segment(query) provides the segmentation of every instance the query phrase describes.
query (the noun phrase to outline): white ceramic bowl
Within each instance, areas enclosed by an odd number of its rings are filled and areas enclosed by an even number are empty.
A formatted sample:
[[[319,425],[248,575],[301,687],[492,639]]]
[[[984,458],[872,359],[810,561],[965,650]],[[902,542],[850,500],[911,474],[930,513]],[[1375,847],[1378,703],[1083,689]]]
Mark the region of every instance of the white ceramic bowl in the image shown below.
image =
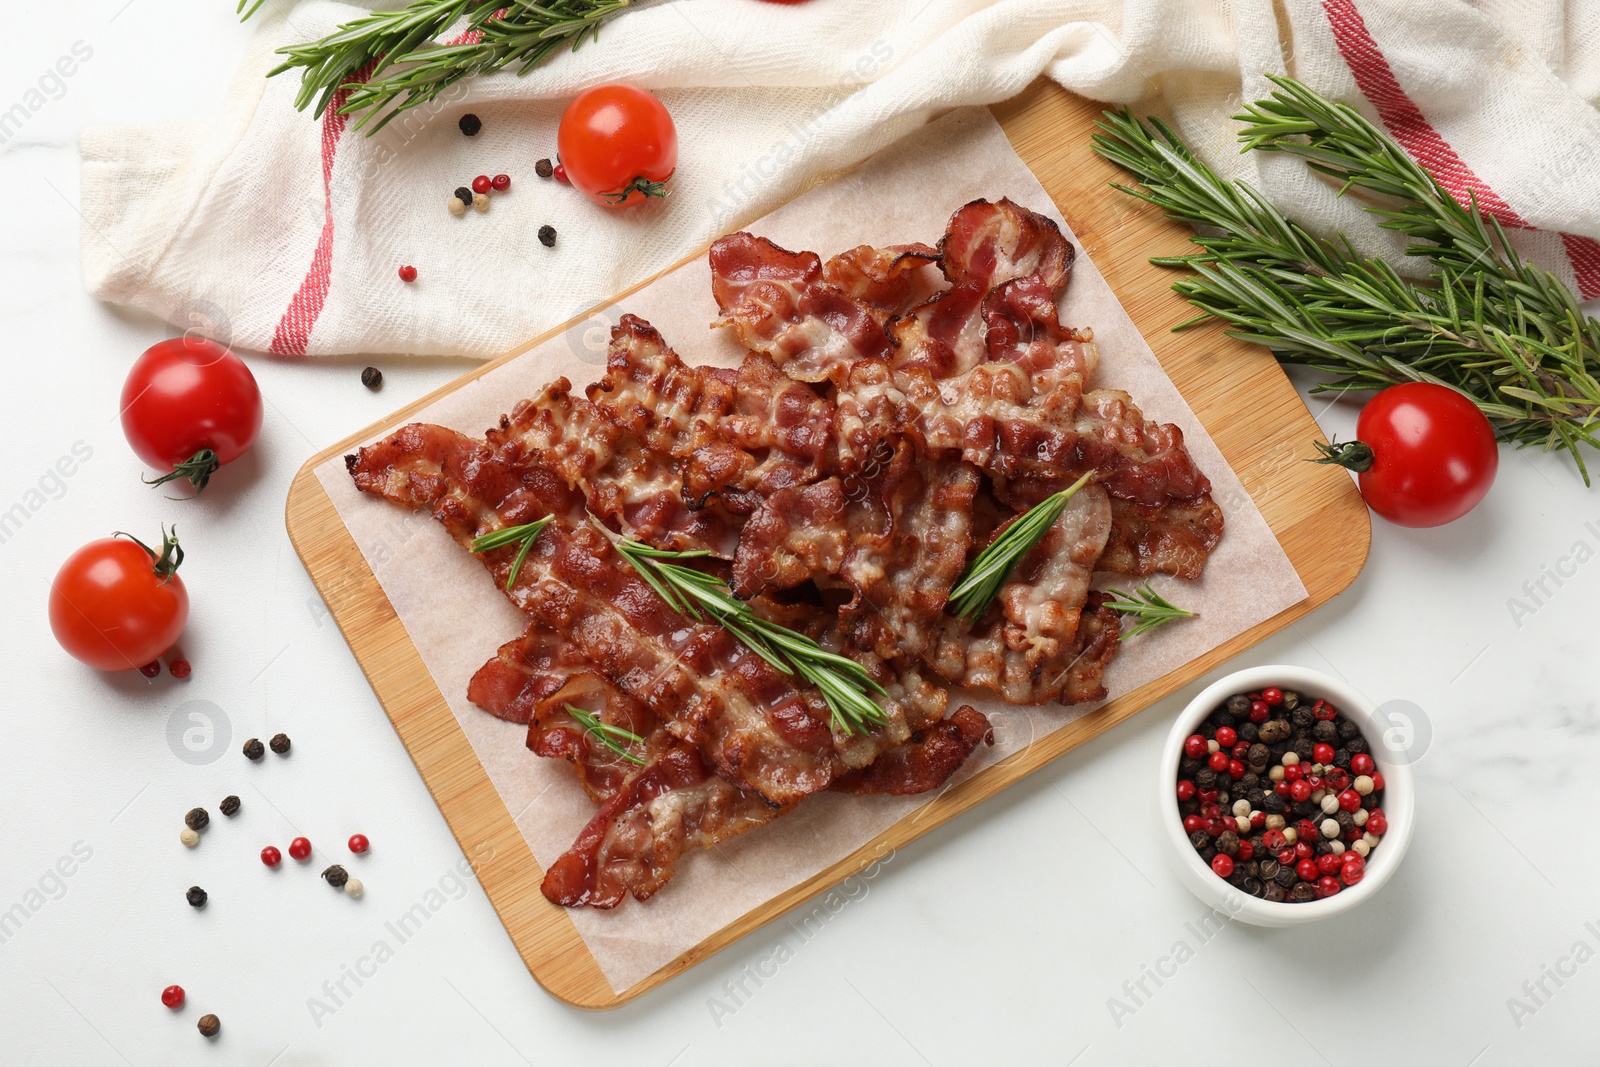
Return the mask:
[[[1158,778],[1158,817],[1171,844],[1171,856],[1182,881],[1196,896],[1225,916],[1257,926],[1276,927],[1313,923],[1351,910],[1378,892],[1399,866],[1409,846],[1415,816],[1415,791],[1410,765],[1388,757],[1374,718],[1376,707],[1339,679],[1299,666],[1267,665],[1234,672],[1206,688],[1180,713],[1166,741]],[[1209,715],[1235,693],[1258,691],[1268,685],[1297,691],[1306,703],[1324,698],[1360,727],[1384,782],[1383,809],[1389,828],[1367,859],[1364,879],[1333,896],[1306,903],[1272,902],[1245,894],[1215,874],[1190,843],[1182,827],[1175,790],[1183,743]]]

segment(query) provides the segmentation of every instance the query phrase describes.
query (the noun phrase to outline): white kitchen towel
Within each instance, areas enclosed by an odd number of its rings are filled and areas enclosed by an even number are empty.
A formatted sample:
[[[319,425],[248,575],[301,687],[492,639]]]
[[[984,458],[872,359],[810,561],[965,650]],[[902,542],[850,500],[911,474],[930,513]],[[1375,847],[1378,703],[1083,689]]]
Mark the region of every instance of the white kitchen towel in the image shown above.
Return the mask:
[[[268,4],[220,123],[210,127],[92,128],[82,133],[85,284],[100,299],[134,305],[248,350],[293,355],[412,353],[491,357],[567,320],[881,148],[950,107],[1005,100],[1042,75],[1092,98],[1166,115],[1202,156],[1229,176],[1249,178],[1314,230],[1346,229],[1366,252],[1394,256],[1399,245],[1288,157],[1238,153],[1230,113],[1271,89],[1262,72],[1287,72],[1376,118],[1456,196],[1472,193],[1512,231],[1519,246],[1592,298],[1600,288],[1600,0],[866,0],[812,0],[792,6],[749,0],[644,0],[576,52],[561,54],[524,78],[508,73],[471,80],[368,137],[337,115],[316,119],[291,107],[298,74],[264,78],[278,45],[320,37],[365,9],[329,0]],[[625,210],[606,210],[533,173],[535,160],[554,155],[554,130],[565,102],[583,87],[620,79],[655,90],[676,118],[682,147],[671,199]],[[514,181],[485,214],[448,215],[447,197],[478,174],[504,173]],[[467,139],[456,124],[467,111],[482,118],[482,133]],[[535,238],[546,223],[559,232],[553,249]],[[406,285],[396,275],[401,264],[415,265],[419,279]]]

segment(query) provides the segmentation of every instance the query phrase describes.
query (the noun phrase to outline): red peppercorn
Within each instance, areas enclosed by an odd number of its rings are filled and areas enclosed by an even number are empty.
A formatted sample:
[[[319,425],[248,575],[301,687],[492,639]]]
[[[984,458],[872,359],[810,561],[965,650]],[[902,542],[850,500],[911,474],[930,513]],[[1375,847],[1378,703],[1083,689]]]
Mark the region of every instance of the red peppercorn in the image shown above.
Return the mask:
[[[1279,830],[1268,830],[1263,835],[1263,845],[1270,851],[1276,852],[1282,850],[1286,844],[1286,839],[1284,834]]]
[[[1229,758],[1228,753],[1220,751],[1211,754],[1208,760],[1208,764],[1212,770],[1220,773],[1227,769]]]
[[[1241,841],[1235,853],[1235,860],[1239,862],[1246,862],[1252,859],[1254,855],[1254,846],[1248,841]]]
[[[1274,791],[1281,795],[1288,796],[1290,789],[1290,782],[1286,780],[1280,780],[1274,784]]]
[[[1194,798],[1196,791],[1193,781],[1186,779],[1178,780],[1176,788],[1176,796],[1179,801],[1188,801]],[[366,841],[364,837],[357,835],[350,839],[350,847],[352,851],[357,852],[365,851]],[[358,838],[361,843],[361,848],[356,847]]]
[[[1246,767],[1244,763],[1236,759],[1229,759],[1226,764],[1226,769],[1228,774],[1232,780],[1237,781],[1243,777],[1246,772]]]
[[[1314,848],[1310,842],[1303,840],[1297,840],[1294,846],[1294,852],[1297,860],[1301,860],[1313,858],[1314,854]]]
[[[1299,764],[1292,764],[1284,767],[1284,773],[1283,780],[1292,783],[1301,780],[1304,775],[1304,768]]]
[[[1220,792],[1217,788],[1197,790],[1197,799],[1203,804],[1211,804],[1217,800]]]
[[[1297,835],[1299,844],[1305,844],[1309,850],[1312,843],[1320,839],[1320,830],[1316,823],[1308,819],[1301,819],[1296,824]]]
[[[153,678],[159,676],[161,669],[161,665],[159,661],[153,661],[138,668],[140,673],[147,678]]]
[[[1301,859],[1296,866],[1296,873],[1304,881],[1315,881],[1319,876],[1318,866],[1315,860],[1309,859]]]
[[[402,281],[407,283],[414,282],[418,275],[417,269],[411,265],[402,265],[398,271],[399,276]]]
[[[1262,701],[1254,701],[1252,704],[1248,713],[1248,717],[1251,722],[1259,724],[1265,721],[1270,715],[1270,708]]]
[[[1200,829],[1205,825],[1205,819],[1196,813],[1183,817],[1182,824],[1186,834],[1191,834]]]
[[[180,658],[175,658],[169,662],[168,668],[171,675],[175,678],[180,679],[184,679],[189,677],[192,670],[191,665],[186,659]]]
[[[1319,699],[1313,708],[1313,714],[1314,718],[1320,721],[1330,721],[1336,718],[1338,714],[1337,709],[1331,704]]]
[[[1375,770],[1375,762],[1368,753],[1358,753],[1352,756],[1350,763],[1350,772],[1357,775],[1371,775]]]
[[[1340,857],[1331,853],[1325,853],[1316,859],[1317,870],[1322,874],[1336,874],[1342,865]]]
[[[1324,743],[1318,743],[1313,746],[1313,758],[1314,762],[1322,764],[1327,764],[1332,762],[1335,754],[1335,750],[1331,745]]]
[[[1212,816],[1207,819],[1205,829],[1210,836],[1217,837],[1231,829],[1236,828],[1232,821],[1218,816]]]
[[[1252,829],[1260,829],[1264,824],[1266,817],[1266,813],[1259,810],[1253,810],[1248,817]]]
[[[1211,859],[1211,866],[1214,872],[1220,877],[1227,878],[1234,872],[1234,862],[1233,858],[1224,853],[1220,853]]]
[[[262,849],[260,855],[262,862],[270,867],[277,867],[281,861],[281,854],[277,848],[269,845]]]
[[[1200,813],[1203,817],[1208,819],[1214,816],[1219,816],[1222,814],[1220,804],[1216,803],[1205,803]]]
[[[1243,761],[1247,760],[1250,748],[1253,746],[1248,742],[1240,741],[1233,745],[1230,751],[1231,758]]]
[[[1359,809],[1361,805],[1361,795],[1351,789],[1345,789],[1338,794],[1339,807],[1346,812],[1353,812]]]
[[[1305,783],[1310,786],[1311,790],[1314,792],[1320,789],[1324,788],[1324,781],[1322,777],[1315,775],[1306,775],[1304,778]]]
[[[1364,867],[1358,864],[1343,864],[1338,875],[1345,886],[1351,886],[1361,881],[1364,876]]]
[[[1374,791],[1381,791],[1384,787],[1384,780],[1382,774],[1375,771],[1369,775],[1373,781]]]
[[[1370,815],[1365,825],[1365,830],[1377,836],[1381,836],[1387,831],[1387,821],[1385,817],[1381,815]]]
[[[1341,890],[1341,884],[1338,878],[1331,875],[1326,875],[1319,879],[1317,884],[1318,896],[1325,898],[1335,895]]]
[[[1234,745],[1237,740],[1237,732],[1231,727],[1224,726],[1218,728],[1215,733],[1215,739],[1221,747],[1228,748]]]
[[[1350,785],[1350,775],[1342,769],[1336,768],[1323,776],[1324,781],[1328,788],[1338,791],[1342,791]]]
[[[558,162],[553,169],[552,176],[559,182],[565,184],[569,184],[569,179],[565,170],[564,165]]]
[[[1208,752],[1208,746],[1205,738],[1198,734],[1194,734],[1187,738],[1184,744],[1185,755],[1193,759],[1199,759],[1205,757]]]
[[[471,186],[473,193],[488,194],[492,187],[492,180],[486,175],[479,175],[473,179]]]
[[[497,191],[504,191],[510,188],[511,180],[509,175],[505,174],[497,174],[491,181],[492,188]]]
[[[365,853],[370,847],[370,842],[366,836],[358,833],[351,836],[348,841],[348,848],[354,853]]]
[[[177,1009],[182,1007],[186,999],[186,994],[181,986],[174,984],[167,987],[162,991],[161,998],[163,1004],[170,1009]]]
[[[1295,802],[1303,802],[1309,799],[1313,791],[1311,785],[1303,779],[1290,783],[1289,794]]]
[[[1278,852],[1277,859],[1280,865],[1289,866],[1293,866],[1298,862],[1298,858],[1292,845],[1284,848]]]
[[[1281,689],[1274,687],[1268,687],[1263,690],[1261,694],[1261,699],[1268,704],[1274,706],[1282,704],[1284,697]]]
[[[310,841],[303,837],[296,837],[290,842],[289,853],[291,857],[297,860],[304,860],[310,856],[312,850]]]

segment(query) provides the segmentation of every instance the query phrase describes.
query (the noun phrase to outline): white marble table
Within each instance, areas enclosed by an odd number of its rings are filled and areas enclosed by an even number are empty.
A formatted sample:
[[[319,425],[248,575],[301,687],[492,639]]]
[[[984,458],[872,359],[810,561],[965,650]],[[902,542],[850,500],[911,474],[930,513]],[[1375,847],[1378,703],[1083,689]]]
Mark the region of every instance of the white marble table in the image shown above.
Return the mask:
[[[5,376],[0,411],[7,448],[0,511],[23,502],[28,516],[0,541],[8,695],[0,744],[0,1057],[6,1063],[625,1063],[972,1063],[1003,1048],[1019,1063],[1407,1062],[1449,1065],[1594,1061],[1592,1019],[1600,1001],[1600,855],[1587,838],[1600,740],[1591,598],[1600,592],[1600,501],[1560,457],[1504,452],[1500,480],[1483,507],[1448,529],[1420,533],[1377,524],[1367,571],[1342,598],[1241,658],[1335,670],[1374,698],[1410,698],[1428,712],[1434,741],[1418,765],[1421,815],[1410,859],[1379,899],[1348,917],[1305,930],[1196,932],[1206,909],[1169,875],[1150,807],[1150,776],[1169,720],[1196,684],[901,852],[808,936],[776,923],[626,1009],[590,1016],[559,1005],[530,979],[478,885],[457,879],[458,849],[290,547],[281,520],[288,480],[311,452],[462,372],[459,362],[389,361],[380,395],[359,387],[360,362],[254,363],[269,406],[261,445],[199,503],[177,504],[142,486],[114,416],[125,366],[167,327],[93,303],[79,287],[76,129],[89,122],[172,121],[206,115],[230,77],[246,36],[225,2],[96,0],[66,7],[14,0],[0,51],[0,110],[11,107],[78,40],[94,54],[0,146],[0,319]],[[43,618],[49,578],[72,547],[118,528],[149,535],[174,518],[190,539],[189,683],[93,675],[59,653]],[[371,836],[373,852],[351,864],[369,888],[359,904],[333,894],[304,868],[265,875],[255,851],[303,832],[332,863],[353,831]],[[204,700],[231,733],[226,757],[200,766],[178,759],[167,729]],[[281,731],[296,739],[292,757],[249,766],[236,753],[242,739]],[[218,824],[192,853],[176,841],[184,810],[206,804]],[[1508,602],[1575,553],[1540,605],[1518,619]],[[1354,412],[1314,402],[1327,431],[1350,434]],[[420,903],[429,918],[402,940],[386,925]],[[76,446],[93,454],[60,482],[44,476]],[[175,1015],[158,1002],[168,982],[186,986],[189,1006]],[[1148,973],[1182,941],[1185,960],[1157,983]],[[224,1021],[215,1046],[193,1029],[207,1010]],[[202,913],[181,899],[195,882],[213,895]],[[225,793],[244,799],[235,821],[215,813]]]

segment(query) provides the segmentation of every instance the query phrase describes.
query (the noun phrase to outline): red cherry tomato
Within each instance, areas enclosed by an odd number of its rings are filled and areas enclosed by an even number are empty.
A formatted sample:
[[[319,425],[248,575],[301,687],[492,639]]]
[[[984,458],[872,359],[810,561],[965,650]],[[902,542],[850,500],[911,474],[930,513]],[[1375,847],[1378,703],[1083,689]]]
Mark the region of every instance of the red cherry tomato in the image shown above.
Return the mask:
[[[188,617],[188,598],[182,579],[175,573],[184,555],[174,535],[164,535],[160,554],[125,534],[93,541],[70,556],[53,581],[48,607],[50,625],[59,644],[72,656],[101,671],[134,670],[154,661],[177,642]]]
[[[567,180],[592,200],[607,206],[624,206],[667,195],[665,184],[674,172],[678,157],[678,141],[674,123],[665,106],[651,93],[623,84],[606,84],[585,91],[572,101],[562,116],[558,130],[558,152]]]
[[[138,358],[125,381],[121,397],[121,424],[131,447],[145,462],[166,472],[153,485],[185,477],[201,492],[216,469],[238,458],[256,441],[263,419],[262,397],[253,375],[243,361],[222,346],[204,338],[187,336],[156,343]]]
[[[1363,409],[1357,423],[1358,441],[1324,446],[1325,462],[1337,463],[1358,472],[1360,490],[1370,509],[1399,526],[1436,527],[1462,517],[1482,500],[1493,483],[1499,465],[1494,431],[1487,419],[1469,399],[1454,390],[1430,383],[1406,383],[1381,390]]]

